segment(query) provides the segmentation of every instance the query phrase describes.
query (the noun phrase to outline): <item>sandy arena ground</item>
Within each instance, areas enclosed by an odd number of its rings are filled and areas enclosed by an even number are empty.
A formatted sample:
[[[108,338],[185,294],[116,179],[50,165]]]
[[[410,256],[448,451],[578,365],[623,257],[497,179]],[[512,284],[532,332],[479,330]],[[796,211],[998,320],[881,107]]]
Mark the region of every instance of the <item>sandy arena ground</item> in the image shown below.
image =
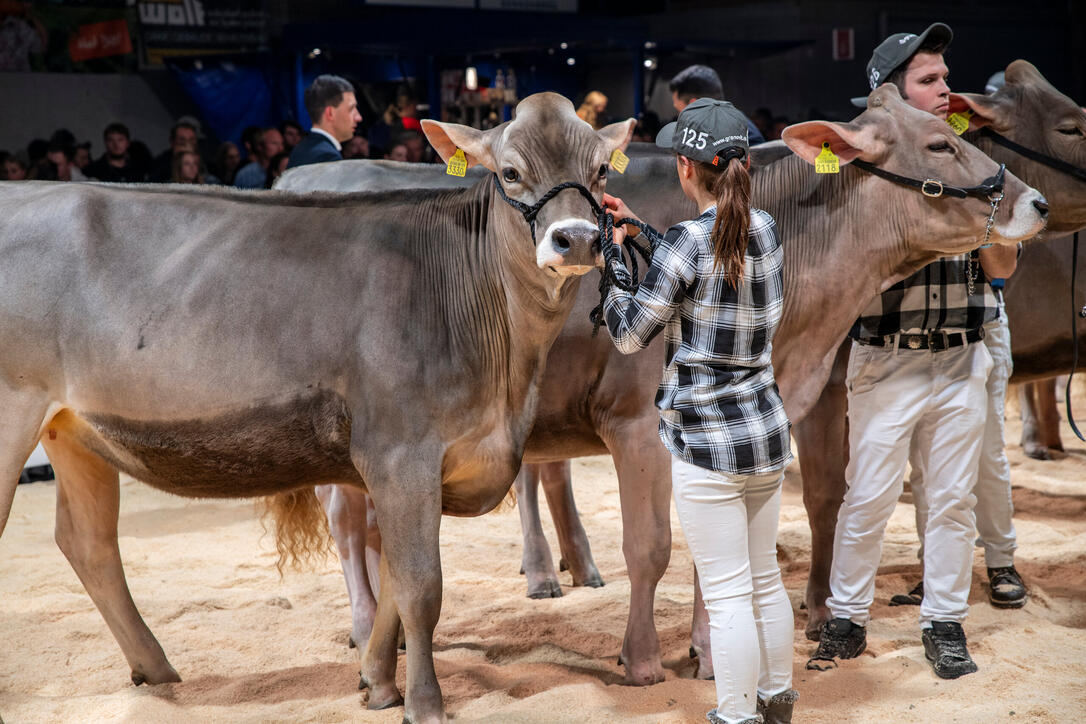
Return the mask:
[[[318,571],[277,576],[272,541],[263,534],[251,501],[186,500],[123,479],[120,543],[133,598],[184,680],[181,684],[135,687],[114,638],[53,541],[54,484],[21,485],[0,548],[0,714],[4,722],[383,722],[401,722],[402,708],[369,713],[357,688],[357,653],[346,646],[350,625],[347,596],[338,562],[330,559]],[[888,608],[888,597],[911,588],[918,575],[912,505],[906,492],[888,528],[866,654],[831,673],[806,672],[802,666],[814,646],[803,637],[805,612],[797,610],[809,560],[809,533],[801,501],[798,465],[788,472],[779,541],[783,569],[796,612],[795,685],[801,693],[796,722],[1086,722],[1086,447],[1063,430],[1069,454],[1049,463],[1027,459],[1016,444],[1020,428],[1012,419],[1008,430],[1019,538],[1018,566],[1032,588],[1032,599],[1023,611],[999,611],[985,602],[982,555],[977,551],[967,631],[980,672],[953,682],[937,680],[924,659],[913,607]],[[616,479],[610,458],[589,458],[574,463],[577,498],[606,587],[599,589],[564,588],[564,598],[532,602],[524,594],[517,513],[508,509],[480,518],[443,520],[444,607],[435,636],[437,669],[451,719],[463,722],[700,722],[714,702],[713,684],[695,680],[687,649],[692,596],[690,556],[676,521],[672,561],[655,600],[668,680],[648,688],[624,687],[617,661],[627,610],[628,587],[620,546],[620,516]]]

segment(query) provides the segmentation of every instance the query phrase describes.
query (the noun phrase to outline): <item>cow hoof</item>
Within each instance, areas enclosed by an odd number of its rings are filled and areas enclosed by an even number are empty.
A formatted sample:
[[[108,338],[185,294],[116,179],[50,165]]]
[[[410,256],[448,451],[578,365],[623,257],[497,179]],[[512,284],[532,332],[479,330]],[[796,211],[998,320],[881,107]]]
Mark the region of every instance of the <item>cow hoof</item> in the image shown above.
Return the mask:
[[[1024,452],[1027,457],[1038,460],[1047,461],[1052,459],[1051,453],[1047,447],[1043,446],[1031,446],[1033,445],[1024,447]]]
[[[403,699],[394,684],[380,685],[376,685],[370,684],[364,675],[360,679],[359,690],[368,690],[366,705],[368,710],[381,710],[403,705]]]
[[[556,580],[545,580],[536,586],[528,588],[527,597],[532,599],[560,598],[563,594],[560,585]]]
[[[348,641],[348,645],[349,649],[353,649],[357,647],[354,639],[353,636],[349,636]]]
[[[715,676],[711,660],[705,659],[698,657],[698,664],[695,673],[695,678],[699,680],[714,680]]]
[[[175,683],[181,681],[181,677],[172,666],[167,663],[164,669],[156,674],[152,674],[140,671],[131,670],[131,680],[134,685],[139,686],[146,684],[153,685],[165,683]]]
[[[561,558],[559,562],[559,571],[565,571],[569,570],[569,566],[567,562],[564,558]]]
[[[146,678],[143,674],[132,671],[131,678],[132,682],[135,686],[139,686],[146,683]]]
[[[576,585],[595,588],[603,587],[605,584],[598,572],[589,576],[581,583],[574,583]]]

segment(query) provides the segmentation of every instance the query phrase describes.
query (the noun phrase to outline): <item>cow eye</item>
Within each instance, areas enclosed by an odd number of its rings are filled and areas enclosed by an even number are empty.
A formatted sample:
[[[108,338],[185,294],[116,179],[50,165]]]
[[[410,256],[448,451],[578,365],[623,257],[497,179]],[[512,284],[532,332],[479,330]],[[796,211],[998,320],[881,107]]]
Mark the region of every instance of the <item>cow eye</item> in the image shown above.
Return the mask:
[[[1057,128],[1057,131],[1062,134],[1071,136],[1078,135],[1083,135],[1082,130],[1077,126],[1070,126],[1072,127]]]
[[[517,182],[520,178],[519,174],[514,168],[508,167],[503,170],[502,174],[505,181],[509,183],[513,183]]]
[[[608,174],[608,168],[606,164],[600,166],[598,173],[598,178],[602,180],[607,178]]]
[[[928,150],[935,152],[953,152],[951,146],[945,140],[934,143],[928,145]]]

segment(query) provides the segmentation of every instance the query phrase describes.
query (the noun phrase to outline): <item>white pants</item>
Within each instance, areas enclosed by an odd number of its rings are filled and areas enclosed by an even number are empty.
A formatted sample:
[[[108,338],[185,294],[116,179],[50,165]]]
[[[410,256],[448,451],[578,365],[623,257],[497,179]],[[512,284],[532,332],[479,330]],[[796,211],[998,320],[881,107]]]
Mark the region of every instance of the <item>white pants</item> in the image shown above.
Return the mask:
[[[967,614],[975,524],[973,496],[987,407],[985,387],[993,361],[984,344],[975,343],[938,352],[870,347],[853,343],[847,374],[850,458],[846,471],[847,488],[837,523],[827,605],[833,615],[866,626],[874,597],[875,581],[885,527],[901,493],[910,444],[915,435],[917,463],[924,477],[929,511],[925,534],[928,544],[924,562],[924,597],[920,613],[921,626],[930,626],[931,621],[963,621]]]
[[[731,724],[756,716],[756,696],[767,698],[791,688],[793,647],[793,612],[782,581],[776,557],[776,540],[779,518],[782,471],[764,475],[733,476],[704,469],[672,457],[672,484],[677,513],[696,566],[710,625],[710,635],[717,696],[717,716]]]
[[[1009,462],[1006,457],[1004,438],[1005,400],[1008,380],[1013,371],[1010,335],[1004,308],[1000,303],[1000,317],[985,325],[986,336],[984,342],[993,360],[993,367],[987,382],[988,414],[984,429],[977,481],[974,491],[977,500],[975,510],[978,535],[975,545],[984,547],[986,565],[991,568],[1012,566],[1017,545],[1014,524]],[[922,476],[912,456],[913,470],[910,480],[916,512],[917,529],[921,544],[919,554],[921,561],[924,556],[924,533],[928,511]]]

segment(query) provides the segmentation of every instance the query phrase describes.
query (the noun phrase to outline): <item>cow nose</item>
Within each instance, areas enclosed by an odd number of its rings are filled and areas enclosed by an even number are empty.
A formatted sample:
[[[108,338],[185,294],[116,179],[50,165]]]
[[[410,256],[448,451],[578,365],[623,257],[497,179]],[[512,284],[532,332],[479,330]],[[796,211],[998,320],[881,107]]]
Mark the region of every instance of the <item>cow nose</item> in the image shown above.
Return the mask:
[[[555,251],[563,256],[568,255],[574,247],[588,247],[595,243],[598,238],[598,230],[585,228],[565,229],[560,229],[555,230],[552,236],[552,243]]]
[[[1037,210],[1042,219],[1047,218],[1049,211],[1049,206],[1046,199],[1042,196],[1032,202],[1033,207]]]

